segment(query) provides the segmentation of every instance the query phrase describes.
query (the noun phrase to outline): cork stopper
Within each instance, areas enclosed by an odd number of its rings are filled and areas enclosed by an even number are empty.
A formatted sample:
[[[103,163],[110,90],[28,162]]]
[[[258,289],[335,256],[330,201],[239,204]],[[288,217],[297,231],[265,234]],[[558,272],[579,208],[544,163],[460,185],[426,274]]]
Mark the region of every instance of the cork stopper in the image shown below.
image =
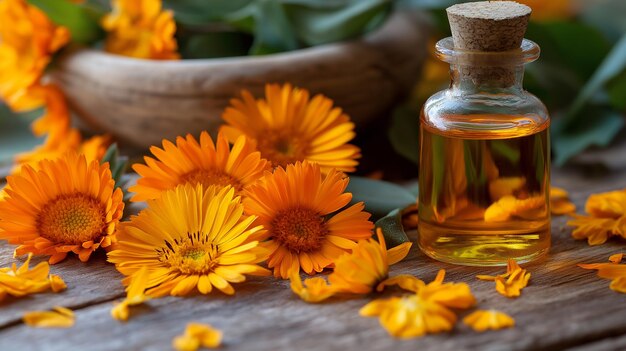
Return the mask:
[[[477,52],[501,52],[513,50],[519,50],[525,33],[531,12],[531,7],[512,1],[483,1],[479,2],[460,3],[446,9],[450,25],[455,50],[465,50]],[[463,75],[468,75],[478,83],[482,83],[487,80],[492,80],[498,85],[507,86],[512,84],[515,78],[513,69],[509,68],[497,67],[490,69],[480,62],[480,55],[473,55],[467,64],[471,66],[480,67],[473,70],[467,67],[461,70]]]

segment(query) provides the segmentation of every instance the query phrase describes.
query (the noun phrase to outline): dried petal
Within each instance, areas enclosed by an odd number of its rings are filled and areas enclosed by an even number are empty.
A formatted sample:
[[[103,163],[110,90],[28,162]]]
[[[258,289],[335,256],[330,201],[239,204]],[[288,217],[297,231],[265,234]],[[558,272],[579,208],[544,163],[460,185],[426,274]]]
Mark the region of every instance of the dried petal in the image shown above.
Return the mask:
[[[177,351],[196,351],[199,347],[212,348],[218,348],[221,344],[222,336],[222,332],[206,324],[194,323],[189,323],[187,326],[183,335],[178,336],[173,340],[172,345]]]
[[[626,293],[626,276],[623,276],[612,280],[610,284],[610,289],[614,290],[614,291],[622,293]]]
[[[514,326],[515,322],[513,318],[506,314],[495,310],[476,310],[476,311],[467,316],[463,320],[464,324],[468,325],[476,331],[481,332],[488,330],[497,330]]]
[[[72,311],[63,307],[57,306],[51,311],[38,311],[28,312],[24,314],[23,319],[24,323],[31,327],[46,328],[68,328],[74,326],[74,315]]]

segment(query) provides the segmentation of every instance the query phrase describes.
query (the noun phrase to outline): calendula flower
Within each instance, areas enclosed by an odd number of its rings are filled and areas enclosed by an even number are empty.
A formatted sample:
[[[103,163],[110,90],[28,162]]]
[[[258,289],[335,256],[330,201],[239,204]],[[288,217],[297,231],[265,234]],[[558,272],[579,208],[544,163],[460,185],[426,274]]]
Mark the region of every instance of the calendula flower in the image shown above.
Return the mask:
[[[206,188],[212,185],[222,186],[231,185],[238,193],[261,177],[268,168],[268,164],[254,148],[250,141],[243,136],[237,139],[231,148],[223,134],[219,133],[215,144],[207,132],[201,132],[200,143],[192,136],[187,134],[186,138],[178,137],[175,145],[169,141],[163,140],[163,149],[153,146],[150,150],[157,159],[145,157],[146,165],[136,163],[132,168],[142,177],[129,190],[135,193],[132,201],[142,201],[159,198],[163,191],[170,190],[182,184],[201,184]]]
[[[478,275],[477,278],[481,280],[495,281],[496,285],[496,290],[502,295],[508,297],[519,297],[522,289],[527,286],[529,280],[531,275],[527,270],[520,267],[515,260],[509,258],[507,266],[507,272],[503,274],[495,276],[483,275]]]
[[[184,334],[176,337],[172,343],[173,348],[179,351],[196,351],[199,347],[212,348],[218,348],[221,344],[222,336],[222,332],[207,324],[195,323],[189,323],[186,328]]]
[[[329,276],[329,285],[322,277],[309,278],[302,282],[297,269],[290,274],[292,290],[306,302],[320,302],[337,293],[367,294],[373,291],[380,284],[387,280],[390,266],[402,260],[408,253],[411,246],[410,242],[401,244],[389,250],[386,249],[386,244],[381,229],[377,228],[378,241],[372,239],[360,240],[350,253],[346,253],[336,259],[333,272]]]
[[[365,205],[361,202],[344,209],[351,199],[353,194],[344,192],[349,181],[342,173],[334,170],[322,177],[320,165],[304,161],[291,165],[285,169],[278,167],[273,174],[268,174],[247,189],[244,203],[247,214],[258,216],[257,223],[267,229],[268,240],[262,244],[270,250],[268,264],[269,268],[274,268],[274,276],[287,279],[291,273],[301,270],[309,274],[320,271],[336,262],[337,258],[347,251],[355,248],[357,240],[370,238],[372,234],[373,223],[369,221],[370,214],[363,211]]]
[[[609,263],[580,264],[578,266],[585,269],[594,269],[598,271],[598,276],[602,278],[611,280],[609,288],[617,292],[626,293],[626,264],[620,264],[623,257],[622,253],[609,256]]]
[[[381,325],[394,337],[405,338],[418,337],[428,333],[437,333],[452,330],[457,320],[457,315],[450,309],[467,309],[475,304],[475,299],[470,290],[468,285],[464,283],[442,283],[446,272],[441,269],[433,282],[426,284],[422,281],[417,279],[417,290],[415,294],[376,300],[372,301],[360,310],[360,315],[368,317],[379,316]]]
[[[35,311],[24,313],[23,320],[25,324],[31,327],[44,328],[71,328],[74,324],[74,313],[69,309],[60,306],[56,306],[50,311]]]
[[[18,255],[31,253],[51,256],[49,262],[53,264],[64,259],[68,252],[74,252],[84,263],[98,247],[107,248],[115,242],[115,233],[124,209],[122,189],[114,189],[115,183],[111,176],[111,172],[107,164],[100,165],[98,161],[87,162],[85,156],[71,153],[56,160],[42,160],[36,170],[27,165],[22,168],[19,174],[7,177],[9,189],[5,189],[6,197],[0,204],[0,238],[19,245],[14,252]]]
[[[20,297],[32,294],[46,291],[50,289],[55,293],[65,290],[66,286],[63,280],[58,275],[49,275],[49,266],[47,262],[41,262],[32,269],[28,269],[33,254],[29,254],[26,260],[19,269],[14,262],[11,268],[0,268],[0,302],[8,295],[15,297]]]
[[[505,313],[494,310],[477,310],[462,319],[464,323],[476,331],[481,332],[488,330],[495,330],[512,327],[515,325],[514,319]]]
[[[263,157],[269,160],[273,166],[283,166],[305,160],[319,164],[324,174],[334,169],[346,172],[354,171],[358,163],[356,159],[360,157],[360,149],[347,143],[355,137],[354,126],[350,119],[340,108],[333,107],[333,101],[321,95],[317,95],[311,99],[308,91],[292,87],[289,83],[282,86],[275,84],[267,84],[265,88],[265,99],[256,100],[248,91],[242,91],[242,99],[231,99],[231,106],[226,109],[222,117],[226,123],[221,129],[230,141],[234,142],[240,135],[245,135],[255,142]]]
[[[112,0],[112,12],[104,16],[102,20],[102,27],[108,32],[105,44],[105,50],[111,53],[138,58],[150,59],[171,60],[181,58],[177,52],[177,45],[175,37],[176,25],[172,11],[162,9],[162,0]]]
[[[588,197],[585,208],[588,215],[573,215],[574,219],[567,222],[568,225],[575,227],[572,236],[576,239],[587,239],[589,245],[597,245],[602,244],[608,240],[611,236],[621,236],[626,238],[626,190],[620,190],[603,193],[595,194]]]
[[[231,284],[245,281],[244,274],[255,275],[268,275],[270,272],[256,264],[267,259],[267,253],[253,237],[263,230],[260,226],[250,227],[257,217],[243,215],[243,207],[239,197],[235,197],[235,190],[231,186],[220,188],[213,186],[206,189],[200,184],[194,186],[187,184],[165,192],[160,199],[148,201],[148,207],[130,220],[122,224],[118,235],[119,241],[115,249],[108,254],[110,262],[114,263],[119,271],[127,277],[124,282],[131,283],[137,277],[136,273],[143,267],[147,267],[149,276],[146,295],[153,297],[158,297],[166,295],[183,296],[196,289],[203,294],[209,294],[214,287],[229,295],[235,292]]]
[[[127,321],[129,316],[129,307],[141,304],[150,299],[145,293],[149,279],[149,272],[147,266],[144,266],[137,271],[133,277],[131,277],[130,283],[126,289],[127,297],[122,301],[115,304],[111,311],[111,317],[120,321]]]
[[[552,186],[550,190],[550,203],[551,213],[554,215],[561,215],[576,212],[576,205],[570,201],[568,192],[564,189]]]
[[[23,0],[2,0],[0,4],[0,63],[0,99],[4,100],[11,109],[18,111],[30,110],[41,106],[44,102],[40,94],[34,94],[33,88],[38,87],[41,78],[54,53],[66,44],[69,40],[70,34],[66,28],[54,25],[41,10]]]

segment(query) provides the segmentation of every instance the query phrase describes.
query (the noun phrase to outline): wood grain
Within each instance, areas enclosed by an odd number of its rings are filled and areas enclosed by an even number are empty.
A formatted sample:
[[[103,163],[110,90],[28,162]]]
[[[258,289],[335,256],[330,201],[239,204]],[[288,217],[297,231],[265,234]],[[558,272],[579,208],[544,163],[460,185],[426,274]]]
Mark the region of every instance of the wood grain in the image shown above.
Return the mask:
[[[5,301],[0,307],[0,350],[168,350],[172,338],[183,331],[186,323],[193,321],[209,323],[224,331],[225,349],[230,350],[403,350],[564,350],[616,350],[626,348],[626,296],[609,290],[607,280],[597,278],[595,273],[575,267],[580,262],[605,262],[610,254],[624,251],[624,241],[613,240],[602,246],[590,247],[583,241],[574,241],[565,225],[566,217],[558,217],[553,220],[553,248],[547,259],[526,266],[532,274],[531,282],[518,299],[508,299],[496,293],[493,283],[475,280],[475,274],[492,274],[500,272],[503,268],[472,268],[447,265],[427,258],[414,247],[408,258],[392,268],[392,274],[407,273],[431,281],[440,267],[447,270],[446,280],[468,282],[478,301],[478,309],[494,308],[511,314],[518,324],[515,328],[496,332],[476,333],[460,323],[453,332],[404,341],[391,339],[374,318],[360,318],[357,311],[374,296],[335,299],[327,303],[316,305],[305,304],[290,292],[288,282],[256,277],[236,286],[237,294],[232,298],[217,293],[207,296],[158,299],[133,309],[130,321],[124,324],[110,318],[111,301],[123,295],[118,273],[100,254],[86,265],[73,258],[52,267],[52,271],[67,280],[69,290],[60,294],[39,294],[25,299]],[[591,179],[569,171],[555,173],[553,182],[572,191],[572,198],[581,207],[589,193],[623,187],[623,174],[607,174]],[[61,305],[75,309],[77,321],[72,329],[39,330],[27,327],[19,321],[22,312],[49,307]],[[0,243],[0,265],[5,266],[12,262],[10,246]]]

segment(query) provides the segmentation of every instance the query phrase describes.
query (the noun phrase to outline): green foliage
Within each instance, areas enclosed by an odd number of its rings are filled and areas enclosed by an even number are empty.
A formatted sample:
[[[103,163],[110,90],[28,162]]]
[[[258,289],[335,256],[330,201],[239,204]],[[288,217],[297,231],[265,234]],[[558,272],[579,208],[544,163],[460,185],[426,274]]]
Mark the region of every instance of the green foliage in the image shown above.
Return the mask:
[[[101,162],[102,163],[108,162],[112,175],[112,177],[115,182],[117,186],[123,187],[122,177],[125,173],[129,162],[128,157],[124,156],[120,156],[119,151],[117,144],[113,143],[107,150]]]
[[[403,228],[402,223],[402,213],[401,209],[395,209],[379,220],[375,222],[375,227],[381,229],[388,249],[409,241],[409,239]]]
[[[377,27],[386,17],[392,4],[392,0],[214,0],[164,0],[164,6],[173,10],[180,29],[177,34],[183,58],[205,58],[246,55],[261,55],[295,50],[306,47],[355,38]]]
[[[55,0],[28,0],[28,2],[36,6],[46,13],[55,24],[67,27],[71,34],[72,41],[82,44],[91,44],[103,38],[103,32],[99,25],[99,20],[103,13],[90,6],[84,6],[67,1]]]
[[[382,218],[392,211],[399,208],[403,208],[416,202],[416,197],[410,190],[395,184],[383,181],[360,177],[355,176],[351,176],[347,191],[352,193],[353,196],[352,203],[364,202],[366,207],[365,210],[372,214],[374,219]]]
[[[391,143],[395,151],[409,160],[419,165],[419,113],[406,106],[399,106],[394,111],[392,117],[392,122],[388,134]]]

